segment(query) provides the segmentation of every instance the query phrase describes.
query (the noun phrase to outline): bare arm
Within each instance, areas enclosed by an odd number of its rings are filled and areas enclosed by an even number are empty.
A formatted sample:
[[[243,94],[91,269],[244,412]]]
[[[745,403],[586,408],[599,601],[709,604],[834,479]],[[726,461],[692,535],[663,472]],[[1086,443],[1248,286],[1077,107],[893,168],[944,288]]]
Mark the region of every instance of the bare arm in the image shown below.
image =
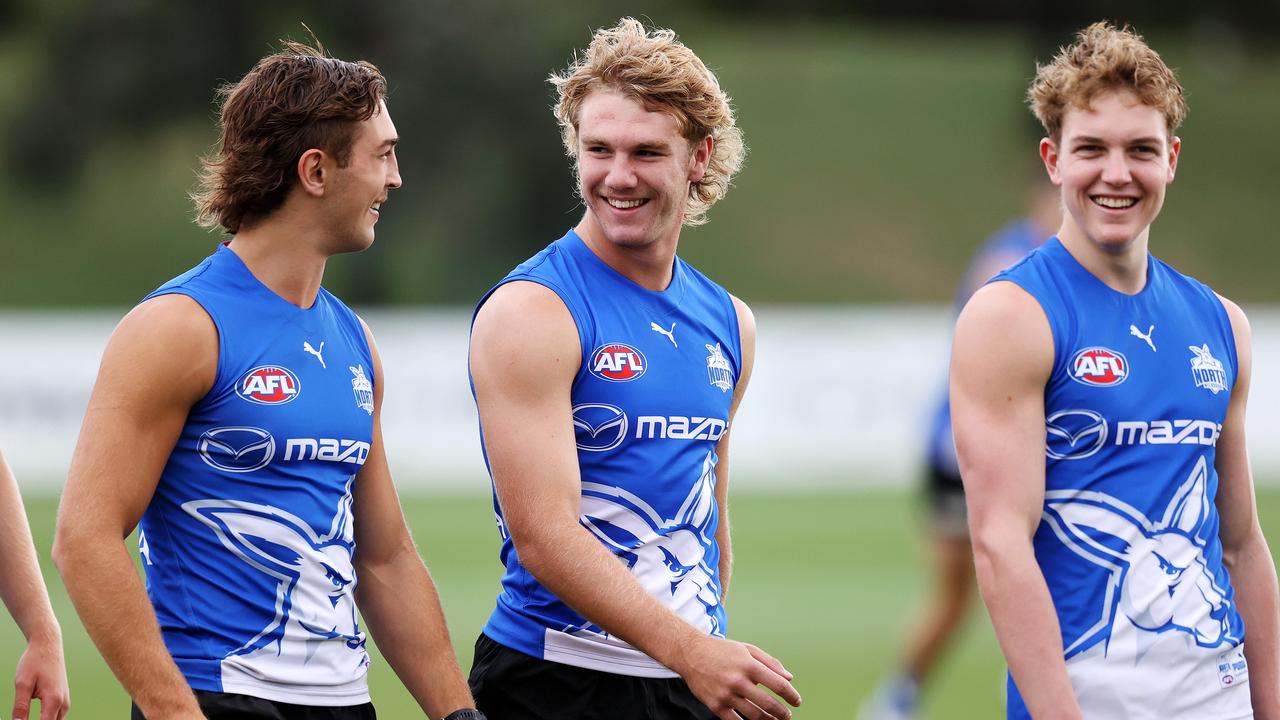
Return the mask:
[[[619,561],[579,524],[581,493],[569,390],[580,365],[579,339],[572,318],[559,298],[547,288],[528,282],[512,282],[497,290],[480,310],[473,328],[470,363],[492,476],[510,536],[523,566],[551,591],[585,617],[681,675],[696,695],[724,720],[736,720],[735,708],[752,718],[761,717],[759,707],[775,718],[790,718],[790,710],[757,684],[763,684],[795,705],[800,700],[782,666],[762,651],[744,644],[706,636],[652,598]]]
[[[1060,627],[1044,577],[1035,559],[1032,541],[1044,508],[1045,428],[1043,393],[1053,362],[1052,336],[1042,309],[1026,292],[1011,283],[999,282],[981,288],[962,312],[956,326],[950,384],[955,441],[969,509],[969,519],[978,583],[1010,670],[1032,715],[1037,718],[1078,718],[1082,717],[1066,672]]]
[[[129,313],[115,330],[107,346],[85,417],[60,507],[53,557],[87,631],[126,691],[150,719],[203,718],[193,694],[164,645],[156,617],[123,540],[132,532],[151,498],[190,409],[213,385],[218,355],[217,332],[210,318],[191,298],[171,294],[146,301]]]
[[[1280,616],[1275,565],[1258,520],[1253,480],[1245,442],[1245,414],[1251,374],[1251,331],[1246,317],[1236,304],[1222,299],[1232,323],[1239,366],[1226,418],[1217,444],[1216,461],[1219,483],[1216,504],[1220,514],[1220,535],[1223,546],[1223,560],[1231,576],[1238,610],[1245,622],[1246,634],[1245,652],[1249,667],[1250,689],[1255,715],[1259,720],[1280,718],[1280,645],[1277,621]]]
[[[69,704],[69,693],[63,654],[60,626],[53,612],[41,573],[18,485],[2,455],[0,455],[0,596],[29,644],[19,661],[15,681],[15,698],[11,714],[17,720],[26,720],[33,697],[41,700],[42,717],[61,719],[66,715]]]
[[[354,503],[356,544],[357,604],[373,638],[394,671],[430,718],[441,718],[458,709],[475,707],[455,655],[436,588],[409,534],[387,462],[380,421],[385,382],[379,353],[366,326],[375,374],[375,406],[372,446],[355,484]]]
[[[717,443],[717,456],[715,497],[718,505],[719,519],[716,535],[720,556],[718,567],[722,592],[722,603],[727,596],[732,568],[732,551],[728,499],[728,487],[730,475],[730,439],[737,410],[746,391],[754,365],[756,330],[754,315],[746,304],[736,297],[732,297],[739,324],[741,342],[740,375],[736,383],[730,413],[729,429]]]

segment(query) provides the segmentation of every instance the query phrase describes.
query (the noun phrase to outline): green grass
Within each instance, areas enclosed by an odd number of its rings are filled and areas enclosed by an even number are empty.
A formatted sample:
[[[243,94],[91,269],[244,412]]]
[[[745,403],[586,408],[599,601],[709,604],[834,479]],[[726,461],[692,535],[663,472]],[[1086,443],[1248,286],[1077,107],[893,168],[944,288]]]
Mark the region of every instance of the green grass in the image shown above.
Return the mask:
[[[741,494],[731,504],[736,564],[727,603],[731,637],[755,643],[785,662],[806,702],[796,716],[818,720],[852,718],[857,702],[889,667],[899,651],[900,632],[911,619],[923,586],[918,539],[921,519],[913,496],[899,492],[808,492],[796,494]],[[498,588],[497,537],[487,496],[405,497],[405,510],[417,541],[440,588],[454,640],[464,669],[469,666],[472,644],[490,610]],[[86,636],[48,559],[56,501],[32,496],[26,502],[56,610],[63,625],[76,719],[124,718],[129,702]],[[926,718],[987,718],[1001,716],[1003,664],[984,614],[976,613],[927,694]],[[420,717],[413,703],[376,652],[371,677],[372,694],[382,718]],[[8,690],[22,641],[13,623],[0,616],[0,714],[12,700]],[[1280,488],[1260,491],[1260,509],[1269,537],[1280,537]]]

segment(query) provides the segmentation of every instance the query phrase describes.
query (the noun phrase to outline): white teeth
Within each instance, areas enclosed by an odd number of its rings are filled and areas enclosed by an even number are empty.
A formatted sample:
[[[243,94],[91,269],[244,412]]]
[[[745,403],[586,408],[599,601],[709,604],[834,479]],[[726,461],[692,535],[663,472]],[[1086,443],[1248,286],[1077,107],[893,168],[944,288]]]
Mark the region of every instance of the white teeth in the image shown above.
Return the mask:
[[[1100,196],[1096,196],[1091,199],[1096,203],[1105,207],[1116,209],[1123,209],[1133,206],[1138,201],[1134,198],[1121,198]]]
[[[606,201],[612,206],[619,209],[628,209],[636,207],[642,204],[643,200],[639,199],[633,200],[621,200],[610,198],[606,198]]]

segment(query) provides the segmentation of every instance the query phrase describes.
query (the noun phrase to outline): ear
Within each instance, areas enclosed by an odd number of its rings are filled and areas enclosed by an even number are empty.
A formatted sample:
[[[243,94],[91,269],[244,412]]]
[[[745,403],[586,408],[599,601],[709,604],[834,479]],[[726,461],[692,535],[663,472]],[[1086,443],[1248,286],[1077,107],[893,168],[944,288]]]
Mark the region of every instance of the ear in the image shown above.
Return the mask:
[[[700,182],[705,175],[714,147],[714,139],[710,134],[692,144],[692,162],[690,167],[688,179],[693,183]]]
[[[327,175],[327,162],[328,156],[320,149],[312,148],[303,153],[299,159],[296,167],[300,187],[306,194],[315,197],[323,196]]]
[[[1195,537],[1203,527],[1210,514],[1209,502],[1207,492],[1208,469],[1205,457],[1201,455],[1189,476],[1179,488],[1170,503],[1162,520],[1163,527],[1175,528]]]
[[[1179,137],[1174,136],[1170,139],[1168,162],[1168,182],[1172,183],[1175,177],[1178,159],[1180,155],[1181,141]]]
[[[1050,138],[1046,137],[1041,140],[1039,146],[1039,154],[1044,164],[1049,178],[1052,184],[1060,187],[1062,183],[1058,165],[1060,157],[1060,148],[1058,142]]]
[[[1130,550],[1136,541],[1145,536],[1141,527],[1125,513],[1114,507],[1098,493],[1081,493],[1070,499],[1047,499],[1043,516],[1060,539],[1077,553],[1091,558],[1103,565],[1117,565],[1128,560]]]

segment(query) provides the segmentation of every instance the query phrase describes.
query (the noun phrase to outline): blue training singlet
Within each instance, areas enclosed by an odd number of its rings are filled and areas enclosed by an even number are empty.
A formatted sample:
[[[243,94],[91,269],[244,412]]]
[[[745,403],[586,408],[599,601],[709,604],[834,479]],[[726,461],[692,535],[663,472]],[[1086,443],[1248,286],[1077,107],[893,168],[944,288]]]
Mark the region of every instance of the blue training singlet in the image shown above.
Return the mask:
[[[366,638],[356,623],[352,490],[372,442],[373,382],[371,355],[363,327],[353,312],[322,288],[310,310],[293,306],[258,281],[233,251],[223,246],[199,265],[148,295],[183,294],[199,302],[216,326],[219,338],[217,373],[210,392],[193,406],[140,524],[139,545],[149,592],[169,651],[193,689],[244,694],[287,703],[334,706],[368,703]]]
[[[705,633],[723,638],[726,620],[718,570],[720,552],[715,539],[719,512],[714,493],[717,442],[727,430],[732,399],[740,368],[740,336],[735,308],[728,293],[677,257],[670,286],[660,293],[644,289],[616,272],[594,254],[572,230],[506,276],[494,289],[510,281],[533,281],[557,293],[573,317],[581,343],[581,366],[570,390],[582,489],[580,524],[629,567],[638,582],[662,604]],[[522,566],[510,538],[495,494],[494,505],[502,541],[500,558],[506,569],[500,596],[483,632],[498,643],[535,657],[579,667],[641,677],[675,677],[675,673],[591,623],[552,594]]]
[[[971,260],[963,282],[957,289],[953,303],[954,313],[958,314],[973,293],[990,279],[985,273],[980,277],[976,276],[980,268],[986,267],[997,261],[1011,265],[1041,245],[1047,236],[1031,218],[1023,218],[1005,226],[983,243]],[[951,416],[948,385],[944,385],[935,404],[927,442],[927,458],[929,465],[941,474],[954,478],[960,477],[951,424]]]
[[[1216,495],[1215,449],[1238,370],[1234,336],[1226,310],[1211,289],[1149,256],[1145,288],[1133,296],[1114,291],[1078,263],[1055,237],[1023,261],[993,279],[1013,282],[1037,299],[1051,326],[1055,361],[1044,392],[1047,436],[1044,513],[1033,543],[1058,616],[1069,676],[1085,718],[1231,719],[1252,717],[1243,647],[1245,627],[1234,603],[1234,591],[1222,558]],[[1010,677],[1008,707],[1010,719],[1031,717]]]

